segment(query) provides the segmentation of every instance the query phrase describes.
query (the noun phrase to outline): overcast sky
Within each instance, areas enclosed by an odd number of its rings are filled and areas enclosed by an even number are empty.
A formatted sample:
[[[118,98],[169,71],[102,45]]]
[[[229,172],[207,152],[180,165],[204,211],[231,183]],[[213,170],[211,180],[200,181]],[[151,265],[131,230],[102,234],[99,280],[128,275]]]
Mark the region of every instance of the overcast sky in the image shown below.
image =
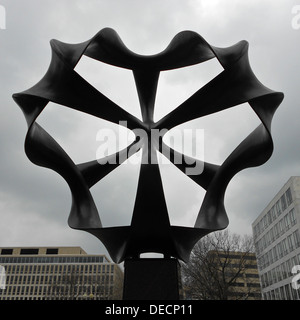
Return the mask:
[[[80,246],[90,253],[107,253],[100,242],[90,234],[70,229],[67,224],[71,203],[71,196],[67,185],[63,179],[53,171],[36,166],[29,161],[24,152],[24,142],[27,126],[22,112],[12,99],[12,94],[28,89],[40,80],[48,68],[51,56],[49,41],[55,39],[69,43],[78,43],[91,39],[101,28],[110,27],[115,29],[129,49],[140,54],[155,54],[161,52],[179,31],[191,30],[201,34],[212,46],[223,47],[231,46],[241,40],[246,40],[250,43],[249,54],[251,67],[260,81],[272,90],[284,92],[285,98],[274,116],[272,130],[275,148],[271,159],[261,167],[244,170],[236,175],[227,188],[225,202],[229,220],[229,230],[241,234],[252,234],[251,224],[289,178],[300,174],[299,110],[300,46],[300,29],[293,28],[292,20],[295,15],[291,11],[298,1],[282,0],[223,1],[213,0],[153,0],[147,1],[131,0],[1,0],[0,4],[5,8],[6,29],[0,30],[0,104],[2,112],[0,119],[0,143],[1,149],[0,170],[0,246]],[[108,123],[49,102],[38,121],[65,149],[76,163],[94,159],[99,145],[96,136],[99,129],[109,127]],[[220,164],[230,153],[260,122],[247,103],[183,126],[204,129],[204,160]],[[128,164],[121,166],[92,189],[93,194],[104,226],[126,225],[130,223],[140,165]],[[207,63],[161,74],[156,101],[156,119],[169,112],[222,70],[214,58]],[[140,118],[139,104],[131,71],[116,68],[84,58],[75,69],[112,100]],[[171,222],[178,225],[193,226],[205,192],[169,164],[161,169]]]

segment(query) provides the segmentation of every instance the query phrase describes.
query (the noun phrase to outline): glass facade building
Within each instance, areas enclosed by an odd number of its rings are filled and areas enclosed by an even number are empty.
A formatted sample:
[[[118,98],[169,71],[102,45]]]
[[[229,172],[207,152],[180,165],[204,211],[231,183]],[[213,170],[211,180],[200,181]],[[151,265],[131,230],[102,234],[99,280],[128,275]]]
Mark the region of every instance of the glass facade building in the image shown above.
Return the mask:
[[[294,289],[292,283],[295,275],[291,272],[293,267],[300,264],[300,177],[291,177],[287,182],[252,224],[254,242],[262,291],[263,300],[300,300],[300,290]]]

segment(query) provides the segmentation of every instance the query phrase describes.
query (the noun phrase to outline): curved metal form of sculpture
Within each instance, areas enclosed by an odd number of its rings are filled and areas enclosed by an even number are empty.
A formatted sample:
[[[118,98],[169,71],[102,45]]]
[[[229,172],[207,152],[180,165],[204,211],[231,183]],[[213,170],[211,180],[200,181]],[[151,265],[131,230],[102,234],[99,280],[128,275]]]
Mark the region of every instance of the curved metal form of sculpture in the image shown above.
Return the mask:
[[[258,166],[266,162],[273,152],[273,144],[271,134],[271,120],[283,97],[282,93],[272,91],[260,83],[251,70],[248,59],[248,44],[245,40],[227,48],[220,48],[209,45],[201,36],[194,32],[184,31],[176,35],[165,50],[158,54],[149,56],[138,55],[128,50],[115,31],[106,27],[88,41],[80,44],[68,44],[55,40],[51,40],[52,58],[50,66],[44,77],[34,87],[12,96],[24,113],[28,126],[25,144],[25,151],[28,157],[34,164],[52,169],[62,176],[68,184],[72,194],[72,205],[68,221],[71,228],[87,231],[102,241],[114,261],[118,263],[130,257],[137,257],[144,252],[157,252],[187,261],[193,247],[198,240],[208,233],[226,228],[228,224],[228,218],[224,206],[224,195],[228,184],[234,175],[245,168]],[[260,125],[245,139],[236,148],[220,166],[205,162],[202,174],[188,176],[207,191],[197,217],[194,228],[170,225],[163,187],[158,164],[145,161],[151,156],[156,157],[156,150],[160,151],[167,147],[160,137],[149,146],[145,139],[136,139],[128,148],[113,155],[124,159],[129,147],[136,146],[136,150],[142,149],[142,160],[131,226],[104,228],[89,189],[121,163],[111,164],[108,158],[100,163],[96,160],[76,165],[60,146],[36,121],[38,117],[49,101],[119,124],[119,120],[126,120],[128,129],[140,128],[148,132],[152,129],[171,129],[185,122],[217,112],[243,103],[248,102],[261,121]],[[160,71],[184,67],[204,62],[213,58],[217,58],[224,70],[174,110],[155,123],[153,119],[156,92]],[[142,121],[127,112],[99,92],[74,71],[75,66],[83,55],[116,66],[132,70],[137,88],[142,116]],[[191,161],[184,161],[180,164],[174,162],[174,156],[182,156],[170,148],[170,159],[183,173]],[[200,161],[194,159],[195,164]]]

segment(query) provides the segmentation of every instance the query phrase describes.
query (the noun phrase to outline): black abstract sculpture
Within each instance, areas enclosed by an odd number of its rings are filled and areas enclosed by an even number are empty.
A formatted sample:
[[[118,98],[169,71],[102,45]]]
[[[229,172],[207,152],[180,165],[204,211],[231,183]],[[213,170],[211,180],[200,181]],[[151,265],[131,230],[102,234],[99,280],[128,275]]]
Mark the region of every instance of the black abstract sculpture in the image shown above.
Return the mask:
[[[211,46],[195,32],[185,31],[177,34],[166,49],[158,54],[150,56],[139,55],[128,50],[114,30],[107,28],[97,33],[91,40],[78,44],[68,44],[55,40],[51,40],[52,60],[46,75],[35,86],[21,93],[14,94],[13,98],[23,111],[28,125],[28,130],[25,142],[25,150],[28,157],[34,164],[52,169],[62,176],[69,185],[72,195],[72,205],[68,221],[71,228],[87,231],[101,240],[106,247],[113,260],[118,263],[129,258],[137,257],[144,252],[156,252],[187,261],[193,247],[198,240],[208,233],[226,228],[229,222],[224,206],[224,195],[228,184],[234,175],[245,168],[261,165],[267,161],[272,153],[271,120],[283,97],[282,93],[272,91],[260,83],[251,70],[248,59],[248,42],[242,41],[228,48],[219,48]],[[140,137],[125,149],[112,156],[125,160],[129,148],[136,147],[136,151],[142,149],[142,160],[131,226],[102,228],[99,215],[89,189],[118,166],[120,162],[113,164],[108,159],[102,159],[102,165],[96,160],[76,165],[62,148],[36,121],[38,117],[49,101],[119,124],[119,120],[125,120],[129,129],[139,128],[149,132],[153,129],[171,129],[185,122],[217,112],[248,101],[262,123],[245,139],[237,147],[220,166],[205,162],[202,174],[188,176],[207,191],[193,228],[171,226],[169,218],[158,164],[150,161],[150,157],[156,157],[156,150],[169,149],[169,160],[184,172],[191,163],[200,164],[199,160],[187,158],[165,145],[161,136],[149,145],[149,141]],[[156,92],[160,71],[184,67],[204,62],[216,57],[225,70],[217,76],[174,110],[157,122],[153,119]],[[99,92],[74,71],[75,66],[83,55],[116,66],[132,70],[138,93],[142,116],[142,121],[131,115]],[[174,157],[182,157],[182,163],[175,163]]]

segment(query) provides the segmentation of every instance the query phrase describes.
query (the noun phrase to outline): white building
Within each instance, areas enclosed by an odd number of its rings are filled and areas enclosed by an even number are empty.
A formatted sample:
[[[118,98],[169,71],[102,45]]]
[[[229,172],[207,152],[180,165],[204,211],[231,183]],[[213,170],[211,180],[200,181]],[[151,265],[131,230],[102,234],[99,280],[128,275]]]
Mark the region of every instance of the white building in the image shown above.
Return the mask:
[[[292,272],[292,268],[296,265],[300,265],[300,177],[291,177],[287,182],[252,224],[254,242],[257,258],[258,268],[262,291],[262,296],[264,300],[300,300],[300,289],[294,289],[292,283],[295,276]]]
[[[0,300],[32,300],[99,300],[122,299],[123,273],[119,266],[109,261],[105,255],[92,255],[88,254],[80,247],[27,247],[25,248],[15,247],[9,248],[0,248],[0,262],[2,273],[2,278],[0,290]]]

